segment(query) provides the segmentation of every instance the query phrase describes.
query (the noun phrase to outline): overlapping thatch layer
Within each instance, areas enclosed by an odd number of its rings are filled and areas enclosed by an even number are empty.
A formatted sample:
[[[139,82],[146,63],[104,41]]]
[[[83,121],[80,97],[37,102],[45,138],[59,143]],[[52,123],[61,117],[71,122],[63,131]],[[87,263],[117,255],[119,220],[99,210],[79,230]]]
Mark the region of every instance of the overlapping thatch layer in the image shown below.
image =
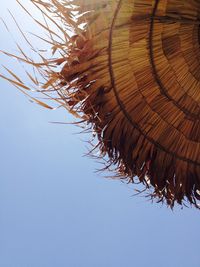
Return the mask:
[[[103,155],[107,154],[111,162],[117,166],[119,175],[133,181],[136,175],[145,186],[154,188],[153,196],[173,207],[175,201],[182,205],[184,198],[197,207],[197,201],[200,197],[200,55],[199,40],[200,2],[196,0],[94,0],[37,1],[31,1],[47,12],[56,22],[56,16],[62,19],[64,32],[69,27],[74,32],[73,36],[66,38],[66,42],[56,46],[62,55],[61,59],[55,60],[54,64],[65,63],[60,73],[48,68],[51,63],[46,62],[50,76],[50,81],[43,88],[53,88],[72,111],[85,115],[84,118],[91,123],[98,136],[99,148]]]

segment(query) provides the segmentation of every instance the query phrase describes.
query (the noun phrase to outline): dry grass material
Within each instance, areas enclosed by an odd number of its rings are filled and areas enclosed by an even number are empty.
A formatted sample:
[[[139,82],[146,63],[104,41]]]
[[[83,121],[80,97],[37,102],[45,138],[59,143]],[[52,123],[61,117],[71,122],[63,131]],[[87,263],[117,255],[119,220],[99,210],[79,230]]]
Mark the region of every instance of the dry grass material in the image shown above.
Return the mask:
[[[200,196],[200,44],[200,2],[196,0],[71,0],[52,0],[48,1],[38,0],[30,1],[41,10],[44,16],[56,26],[59,33],[46,24],[37,23],[49,32],[50,38],[47,42],[52,46],[52,51],[57,55],[55,59],[49,60],[42,57],[42,64],[35,63],[23,55],[20,59],[34,66],[43,76],[46,81],[42,86],[39,91],[68,109],[73,114],[81,117],[92,126],[97,135],[99,141],[98,148],[101,152],[103,158],[106,154],[109,158],[109,164],[116,166],[117,170],[116,178],[123,178],[133,182],[137,176],[145,188],[153,188],[152,197],[173,207],[176,202],[182,205],[185,200],[197,207]],[[20,79],[10,72],[14,78],[9,81],[26,91],[27,87]],[[39,83],[35,77],[29,76],[38,87]],[[51,108],[50,106],[34,98],[40,104]]]

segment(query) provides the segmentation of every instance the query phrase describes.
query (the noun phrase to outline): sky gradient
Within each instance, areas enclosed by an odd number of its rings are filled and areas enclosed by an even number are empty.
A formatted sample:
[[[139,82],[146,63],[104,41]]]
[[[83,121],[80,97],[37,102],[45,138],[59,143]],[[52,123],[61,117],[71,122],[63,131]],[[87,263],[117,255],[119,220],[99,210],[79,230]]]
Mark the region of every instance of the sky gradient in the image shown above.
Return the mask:
[[[134,267],[156,267],[199,267],[200,262],[199,243],[199,237],[200,211],[189,208],[175,208],[173,212],[168,208],[159,204],[153,203],[139,196],[132,196],[134,187],[121,182],[108,179],[94,172],[101,166],[94,160],[84,156],[87,151],[86,143],[81,140],[88,136],[76,134],[81,130],[72,125],[53,124],[49,121],[73,122],[73,118],[64,110],[50,111],[30,102],[15,88],[1,79],[0,84],[1,97],[0,102],[0,149],[0,267]],[[39,30],[18,6],[15,0],[7,0],[1,8],[0,15],[9,25],[11,31],[18,42],[22,41],[6,9],[10,9],[25,30],[37,33]],[[0,49],[15,52],[14,42],[1,22],[0,27],[1,40]],[[10,61],[0,53],[1,64],[5,64],[23,75],[16,61]],[[31,7],[28,0],[22,2]]]

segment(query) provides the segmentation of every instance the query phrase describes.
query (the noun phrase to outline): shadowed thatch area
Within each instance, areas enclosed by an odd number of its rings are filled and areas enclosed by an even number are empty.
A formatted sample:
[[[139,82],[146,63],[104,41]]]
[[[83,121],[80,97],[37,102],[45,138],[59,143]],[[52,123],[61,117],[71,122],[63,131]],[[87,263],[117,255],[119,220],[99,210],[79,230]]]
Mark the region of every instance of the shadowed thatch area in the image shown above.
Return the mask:
[[[102,0],[68,0],[62,1],[52,0],[48,1],[32,0],[31,2],[39,8],[45,17],[44,23],[34,20],[38,25],[46,30],[49,35],[49,39],[44,41],[52,47],[53,59],[47,59],[40,53],[41,63],[35,63],[22,52],[20,57],[4,52],[34,66],[39,76],[43,76],[43,81],[39,82],[36,75],[28,74],[33,84],[33,88],[65,108],[91,125],[98,138],[98,148],[101,152],[101,157],[108,156],[108,164],[116,167],[117,171],[116,178],[122,178],[134,182],[137,176],[144,187],[152,189],[151,197],[166,203],[172,208],[176,202],[182,205],[184,200],[199,207],[197,202],[200,197],[200,70],[199,28],[200,12],[200,2],[196,0]],[[11,78],[4,77],[26,93],[30,88],[15,74],[9,70]],[[51,109],[51,104],[44,103],[35,96],[32,99],[41,105]],[[48,22],[52,23],[53,27],[49,26]]]

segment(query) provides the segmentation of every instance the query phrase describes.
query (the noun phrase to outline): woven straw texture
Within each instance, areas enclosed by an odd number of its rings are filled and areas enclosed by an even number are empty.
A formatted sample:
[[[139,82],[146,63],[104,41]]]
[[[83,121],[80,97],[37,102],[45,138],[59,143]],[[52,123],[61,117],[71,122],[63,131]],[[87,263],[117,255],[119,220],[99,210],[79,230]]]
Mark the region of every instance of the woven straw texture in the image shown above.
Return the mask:
[[[200,44],[200,33],[199,29],[200,13],[200,0],[84,0],[74,0],[70,1],[52,1],[51,5],[45,5],[44,1],[33,1],[55,14],[61,14],[67,25],[73,29],[74,35],[68,39],[65,45],[67,54],[63,60],[64,64],[60,72],[51,72],[51,79],[43,88],[53,87],[71,111],[84,115],[84,119],[91,124],[97,135],[99,142],[98,146],[103,156],[107,155],[110,163],[117,167],[117,176],[134,182],[136,176],[145,188],[154,188],[150,195],[166,203],[171,207],[176,203],[183,204],[184,199],[198,208],[197,202],[200,197]],[[75,20],[75,13],[80,15]],[[59,58],[56,63],[60,63]]]

